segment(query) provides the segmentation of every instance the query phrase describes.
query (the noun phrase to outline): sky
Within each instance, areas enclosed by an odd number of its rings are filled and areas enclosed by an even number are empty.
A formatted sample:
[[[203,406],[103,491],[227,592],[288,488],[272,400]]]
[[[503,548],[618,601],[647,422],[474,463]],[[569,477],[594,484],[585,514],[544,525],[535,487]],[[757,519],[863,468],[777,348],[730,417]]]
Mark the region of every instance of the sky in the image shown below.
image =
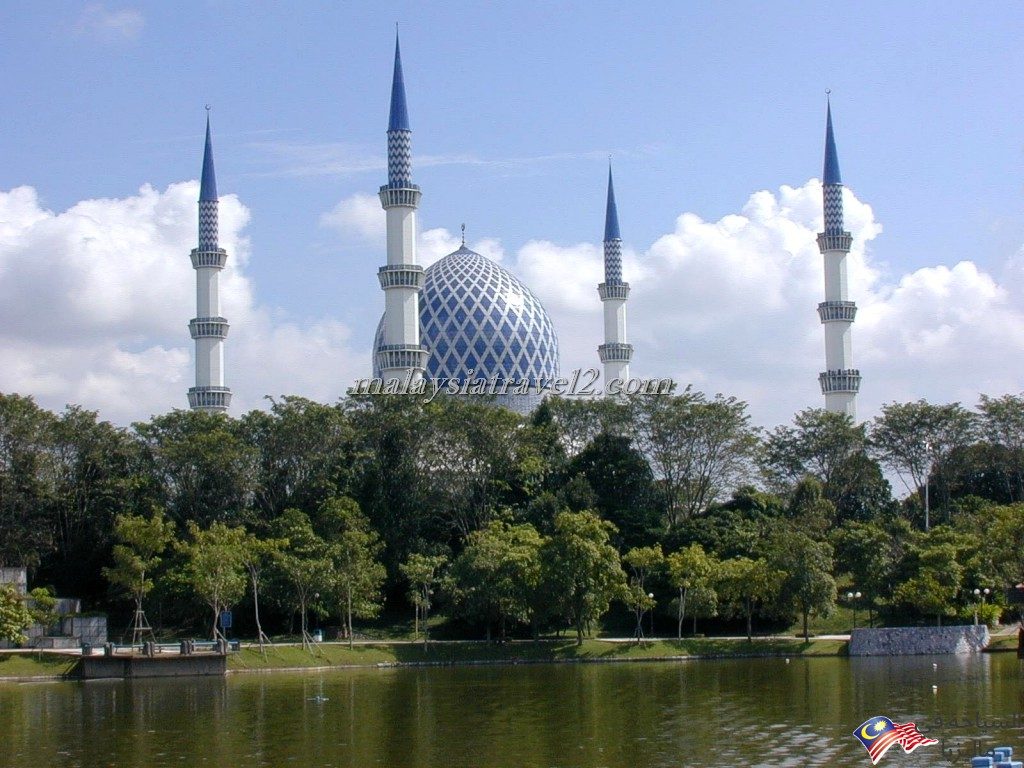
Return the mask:
[[[61,2],[0,5],[0,392],[19,392],[56,411],[73,402],[121,425],[184,406],[194,370],[187,322],[196,312],[191,264],[206,104],[211,105],[223,244],[231,255],[222,279],[223,310],[232,327],[224,351],[235,413],[266,405],[266,395],[299,394],[332,403],[369,370],[372,335],[384,305],[375,270],[384,263],[383,216],[375,192],[385,178],[385,138],[395,27],[399,23],[413,140],[414,178],[424,192],[419,213],[421,258],[428,264],[456,248],[461,223],[469,245],[519,275],[544,303],[559,333],[562,372],[596,366],[602,326],[598,293],[608,157],[612,160],[631,296],[627,310],[635,376],[665,378],[747,400],[755,423],[767,427],[786,422],[800,409],[824,404],[816,379],[824,363],[823,333],[814,307],[823,299],[821,258],[813,239],[821,227],[820,187],[826,90],[830,90],[851,233],[850,296],[861,307],[853,331],[854,364],[863,372],[858,417],[870,420],[884,403],[917,399],[974,405],[980,394],[1019,393],[1024,369],[1024,110],[1018,66],[1024,11],[1020,4],[821,3],[399,2],[252,3],[188,0],[179,3]]]

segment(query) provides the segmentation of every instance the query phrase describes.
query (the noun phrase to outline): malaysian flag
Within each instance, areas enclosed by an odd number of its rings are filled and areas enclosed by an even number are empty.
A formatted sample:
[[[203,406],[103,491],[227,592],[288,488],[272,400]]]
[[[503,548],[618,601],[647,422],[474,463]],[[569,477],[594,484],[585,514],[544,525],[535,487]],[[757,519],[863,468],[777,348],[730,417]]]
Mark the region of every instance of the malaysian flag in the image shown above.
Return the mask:
[[[905,753],[912,753],[917,747],[939,743],[938,740],[929,738],[919,732],[914,723],[898,724],[883,716],[878,716],[868,719],[852,733],[863,745],[868,752],[872,765],[876,765],[893,744],[899,744],[903,749]]]

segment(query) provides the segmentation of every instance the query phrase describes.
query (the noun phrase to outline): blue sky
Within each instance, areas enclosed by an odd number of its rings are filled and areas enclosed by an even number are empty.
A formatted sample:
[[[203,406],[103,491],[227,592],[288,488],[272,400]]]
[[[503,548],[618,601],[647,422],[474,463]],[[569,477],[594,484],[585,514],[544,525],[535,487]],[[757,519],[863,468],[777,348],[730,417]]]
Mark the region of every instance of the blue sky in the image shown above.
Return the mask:
[[[366,353],[383,302],[374,275],[383,258],[378,242],[357,227],[326,227],[322,216],[356,194],[373,194],[382,180],[394,23],[400,22],[423,229],[468,230],[470,238],[498,239],[508,267],[521,267],[530,243],[550,243],[552,259],[581,244],[597,244],[602,233],[606,157],[612,154],[623,237],[643,267],[658,268],[649,251],[687,211],[710,223],[740,212],[757,191],[802,186],[821,173],[825,90],[830,87],[844,181],[883,229],[866,247],[881,301],[914,271],[969,261],[997,282],[1024,240],[1024,117],[1020,96],[1019,58],[1024,12],[1019,4],[617,3],[605,2],[259,3],[212,2],[6,4],[0,11],[0,96],[7,115],[0,128],[0,193],[25,185],[35,188],[40,209],[59,214],[85,200],[132,198],[145,183],[159,191],[199,176],[205,103],[212,104],[219,189],[247,208],[245,276],[253,304],[302,328],[324,320],[344,325],[355,355]],[[636,360],[649,375],[693,371],[676,360],[688,350],[669,351],[652,342]],[[189,346],[187,337],[176,342],[142,336],[117,343],[136,352],[150,344]],[[725,388],[733,379],[704,372],[707,388]],[[803,310],[809,335],[818,334],[812,304]],[[963,387],[920,395],[962,397]],[[642,326],[637,295],[629,310]],[[765,419],[783,413],[766,407]]]

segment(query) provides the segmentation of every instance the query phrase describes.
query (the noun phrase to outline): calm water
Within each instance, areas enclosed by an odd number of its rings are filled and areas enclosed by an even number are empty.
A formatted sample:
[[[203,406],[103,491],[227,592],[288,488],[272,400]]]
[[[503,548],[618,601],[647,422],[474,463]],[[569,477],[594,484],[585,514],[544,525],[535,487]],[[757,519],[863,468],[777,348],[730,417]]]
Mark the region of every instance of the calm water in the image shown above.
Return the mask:
[[[907,755],[895,746],[883,760],[882,766],[966,766],[976,738],[984,749],[1005,743],[1024,753],[1022,665],[1011,653],[977,658],[843,659],[746,660],[663,663],[373,670],[231,676],[226,679],[30,684],[0,684],[0,766],[11,768],[54,766],[116,766],[120,768],[209,765],[224,768],[301,765],[314,767],[555,766],[569,768],[683,766],[870,766],[866,753],[850,734],[868,716],[883,714],[898,722],[913,720],[945,741]],[[956,725],[937,728],[939,717]]]

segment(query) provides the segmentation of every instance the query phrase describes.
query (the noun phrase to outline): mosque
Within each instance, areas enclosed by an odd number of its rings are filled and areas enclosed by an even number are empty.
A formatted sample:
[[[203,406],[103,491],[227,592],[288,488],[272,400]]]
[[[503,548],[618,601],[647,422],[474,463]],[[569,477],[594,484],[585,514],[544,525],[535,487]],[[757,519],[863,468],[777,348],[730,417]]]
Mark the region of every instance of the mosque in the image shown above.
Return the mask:
[[[375,334],[372,365],[373,377],[401,392],[427,380],[460,388],[479,381],[488,383],[499,404],[523,413],[531,411],[559,380],[559,343],[554,327],[540,300],[513,273],[463,245],[426,269],[418,263],[416,251],[416,215],[422,191],[412,180],[413,152],[399,42],[396,38],[387,140],[387,183],[379,188],[379,198],[386,215],[386,263],[377,270],[384,296],[384,312]],[[860,372],[852,368],[851,329],[857,306],[847,298],[846,260],[852,237],[843,227],[842,188],[829,104],[823,182],[824,231],[817,238],[824,261],[825,301],[818,305],[819,320],[825,326],[826,370],[817,377],[828,408],[855,416],[855,400],[860,384]],[[230,324],[220,313],[218,279],[228,255],[218,244],[218,200],[208,115],[199,202],[198,247],[190,254],[197,278],[197,316],[188,323],[196,346],[195,385],[187,391],[190,408],[221,412],[230,408],[231,392],[224,378],[224,344]],[[628,380],[633,348],[627,341],[626,306],[631,286],[623,280],[621,239],[612,176],[609,168],[603,244],[604,280],[597,287],[604,318],[604,341],[597,350],[603,373],[599,390]]]

